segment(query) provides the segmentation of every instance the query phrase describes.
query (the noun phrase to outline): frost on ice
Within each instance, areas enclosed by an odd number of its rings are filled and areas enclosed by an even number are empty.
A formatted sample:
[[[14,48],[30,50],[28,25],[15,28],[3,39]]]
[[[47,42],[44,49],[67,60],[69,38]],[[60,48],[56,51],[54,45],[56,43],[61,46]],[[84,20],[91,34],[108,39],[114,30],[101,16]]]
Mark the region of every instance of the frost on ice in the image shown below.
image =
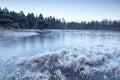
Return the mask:
[[[120,51],[114,48],[105,48],[105,47],[97,50],[95,49],[97,48],[76,48],[72,50],[64,49],[57,51],[53,52],[49,52],[43,53],[27,58],[22,58],[15,62],[14,65],[14,69],[8,74],[6,71],[6,78],[3,79],[5,80],[118,80],[120,79],[119,75],[120,77]],[[1,80],[4,76],[5,77],[5,75],[2,75],[2,72],[0,72]],[[11,63],[6,65],[9,66],[12,62],[11,60]],[[3,64],[0,64],[0,68],[1,66]],[[8,64],[9,60],[8,62],[6,61]],[[5,62],[4,65],[6,64]],[[2,69],[1,67],[0,69]]]

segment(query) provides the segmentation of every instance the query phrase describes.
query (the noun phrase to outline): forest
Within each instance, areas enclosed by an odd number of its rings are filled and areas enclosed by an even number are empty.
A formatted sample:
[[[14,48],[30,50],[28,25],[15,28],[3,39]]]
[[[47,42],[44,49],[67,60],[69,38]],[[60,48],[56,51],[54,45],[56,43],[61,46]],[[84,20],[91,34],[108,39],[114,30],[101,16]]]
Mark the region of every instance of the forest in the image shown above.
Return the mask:
[[[9,11],[7,8],[1,9],[0,7],[0,27],[1,27],[5,29],[75,29],[79,30],[77,29],[82,30],[120,30],[120,20],[109,20],[105,19],[101,21],[94,21],[94,20],[89,22],[85,21],[79,22],[67,22],[64,18],[60,19],[53,17],[54,16],[44,17],[41,13],[39,16],[35,16],[34,13],[28,13],[26,16],[23,11],[21,11],[18,13],[13,11]]]

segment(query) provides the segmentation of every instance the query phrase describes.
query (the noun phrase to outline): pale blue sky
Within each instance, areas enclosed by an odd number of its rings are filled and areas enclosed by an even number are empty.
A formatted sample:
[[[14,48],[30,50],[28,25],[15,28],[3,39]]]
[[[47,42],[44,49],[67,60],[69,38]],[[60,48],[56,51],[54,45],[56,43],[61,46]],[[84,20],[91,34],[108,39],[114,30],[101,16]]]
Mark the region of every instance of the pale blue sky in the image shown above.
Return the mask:
[[[81,21],[85,21],[98,20],[100,21],[104,19],[119,20],[120,18],[120,0],[0,0],[0,7],[3,8],[7,7],[9,10],[13,10],[17,12],[20,12],[20,10],[23,10],[26,15],[28,12],[32,12],[36,15],[40,14],[41,12],[45,17],[50,16],[55,16],[57,18],[65,18],[67,22],[68,21],[76,21],[80,22]]]

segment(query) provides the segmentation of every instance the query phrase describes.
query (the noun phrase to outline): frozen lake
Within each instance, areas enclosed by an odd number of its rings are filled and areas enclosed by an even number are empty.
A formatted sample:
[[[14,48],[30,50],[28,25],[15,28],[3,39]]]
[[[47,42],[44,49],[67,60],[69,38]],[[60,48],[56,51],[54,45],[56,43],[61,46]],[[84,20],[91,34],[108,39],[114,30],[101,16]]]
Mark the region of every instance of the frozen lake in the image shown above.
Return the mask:
[[[39,32],[39,35],[22,38],[18,38],[14,40],[2,41],[0,41],[0,72],[0,79],[6,78],[5,80],[34,80],[39,80],[37,79],[44,80],[55,80],[60,78],[60,80],[89,80],[104,80],[102,79],[109,80],[119,80],[120,72],[120,62],[119,64],[120,58],[120,32],[97,30],[99,31],[91,30],[46,30]],[[52,74],[52,79],[51,77]]]
[[[39,33],[39,35],[35,36],[27,37],[23,38],[19,38],[15,40],[4,41],[0,41],[0,56],[17,56],[15,55],[23,56],[27,56],[36,54],[40,52],[43,52],[47,50],[49,51],[53,51],[58,50],[64,48],[71,49],[81,47],[87,47],[85,48],[100,46],[108,47],[119,48],[120,42],[120,32],[104,31],[85,30],[47,30]]]

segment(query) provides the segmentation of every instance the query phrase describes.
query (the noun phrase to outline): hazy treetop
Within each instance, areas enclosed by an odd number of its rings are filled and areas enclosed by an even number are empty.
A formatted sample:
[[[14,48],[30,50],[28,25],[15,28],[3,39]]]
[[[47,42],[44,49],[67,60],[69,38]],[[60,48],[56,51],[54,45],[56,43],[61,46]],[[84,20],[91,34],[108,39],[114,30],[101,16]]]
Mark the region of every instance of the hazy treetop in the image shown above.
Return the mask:
[[[119,11],[120,5],[120,0],[0,0],[0,7],[3,8],[7,7],[9,10],[13,10],[17,12],[20,12],[18,11],[23,10],[26,15],[29,12],[33,12],[36,16],[36,14],[39,15],[41,13],[45,15],[43,16],[54,16],[58,18],[65,18],[67,22],[68,21],[82,21],[86,20],[84,21],[99,20],[107,19],[118,20],[120,17],[120,9]]]

